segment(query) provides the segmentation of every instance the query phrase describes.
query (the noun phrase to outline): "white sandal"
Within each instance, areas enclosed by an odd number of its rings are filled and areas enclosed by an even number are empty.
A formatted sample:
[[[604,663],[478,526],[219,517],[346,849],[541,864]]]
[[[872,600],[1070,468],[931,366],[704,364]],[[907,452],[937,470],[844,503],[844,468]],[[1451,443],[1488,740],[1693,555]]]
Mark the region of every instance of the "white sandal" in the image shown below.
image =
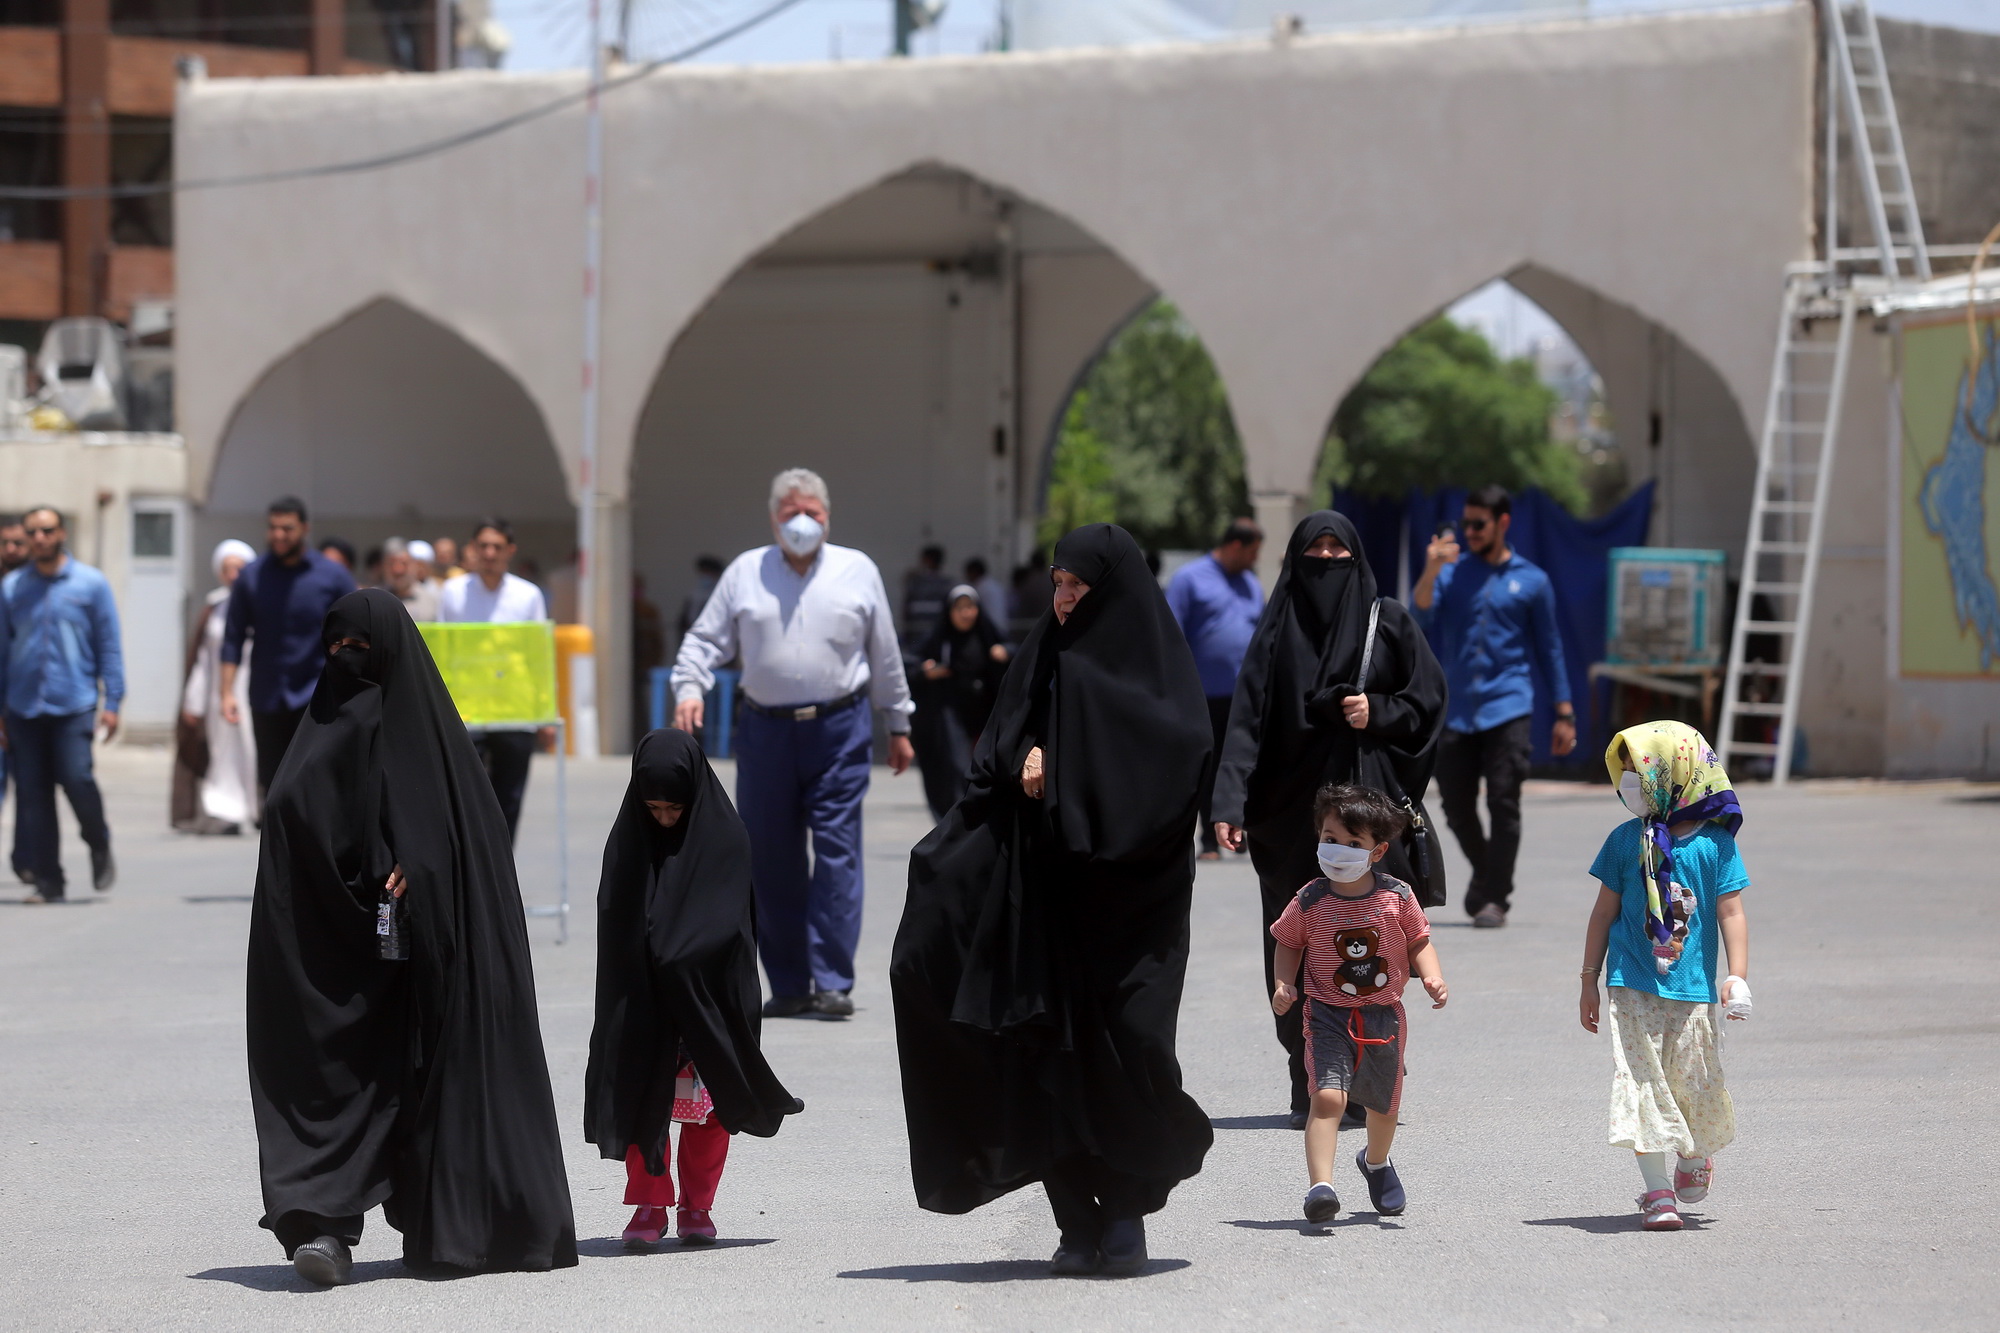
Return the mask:
[[[1675,1206],[1674,1191],[1662,1189],[1648,1192],[1640,1197],[1638,1201],[1642,1216],[1642,1229],[1649,1231],[1677,1231],[1683,1228],[1683,1222]]]

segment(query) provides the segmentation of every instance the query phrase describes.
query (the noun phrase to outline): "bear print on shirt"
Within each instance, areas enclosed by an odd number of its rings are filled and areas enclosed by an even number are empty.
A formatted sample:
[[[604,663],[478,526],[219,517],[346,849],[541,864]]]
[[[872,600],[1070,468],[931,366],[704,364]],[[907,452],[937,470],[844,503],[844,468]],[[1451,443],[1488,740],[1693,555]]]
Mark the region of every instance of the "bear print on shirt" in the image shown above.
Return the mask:
[[[1359,996],[1375,993],[1387,985],[1389,980],[1388,969],[1380,957],[1381,932],[1376,927],[1363,927],[1337,932],[1334,943],[1341,958],[1337,970],[1339,988],[1345,994]]]

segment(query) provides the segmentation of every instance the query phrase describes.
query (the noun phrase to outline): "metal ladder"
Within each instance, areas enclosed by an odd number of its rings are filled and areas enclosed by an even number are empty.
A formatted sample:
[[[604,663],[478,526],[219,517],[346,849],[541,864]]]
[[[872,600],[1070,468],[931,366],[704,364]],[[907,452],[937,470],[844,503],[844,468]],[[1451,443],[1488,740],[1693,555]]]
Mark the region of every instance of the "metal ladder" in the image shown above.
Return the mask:
[[[1759,454],[1751,516],[1724,687],[1718,750],[1725,766],[1744,756],[1770,756],[1774,785],[1788,780],[1795,742],[1802,675],[1858,299],[1852,287],[1830,288],[1809,271],[1788,278]],[[1770,639],[1777,651],[1749,660],[1752,636]],[[1812,337],[1812,326],[1838,317],[1831,341]],[[1762,719],[1777,719],[1776,739],[1764,739]],[[1738,735],[1745,724],[1760,727],[1757,736]]]
[[[1882,274],[1893,279],[1907,275],[1926,282],[1932,274],[1876,18],[1868,1],[1821,0],[1830,58],[1829,80],[1837,79],[1851,143],[1876,244],[1872,249],[1838,249],[1834,223],[1838,160],[1832,149],[1833,108],[1828,107],[1829,143],[1827,170],[1829,196],[1827,250],[1829,261],[1879,259]]]

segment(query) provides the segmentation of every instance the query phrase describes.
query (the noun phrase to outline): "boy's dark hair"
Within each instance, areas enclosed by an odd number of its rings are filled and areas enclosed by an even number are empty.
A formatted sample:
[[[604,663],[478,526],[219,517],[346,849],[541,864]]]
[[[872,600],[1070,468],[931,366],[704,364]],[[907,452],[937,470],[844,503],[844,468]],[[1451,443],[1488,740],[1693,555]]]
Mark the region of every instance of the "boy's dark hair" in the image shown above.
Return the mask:
[[[724,564],[717,556],[703,554],[696,558],[695,567],[698,573],[714,575],[718,576],[724,572]]]
[[[470,540],[476,541],[481,533],[490,529],[499,534],[505,542],[511,545],[516,543],[515,533],[511,523],[506,518],[490,515],[481,518],[476,522],[472,530]]]
[[[267,516],[284,514],[297,517],[302,524],[308,521],[308,513],[305,503],[294,495],[285,495],[271,501],[267,508]]]
[[[1317,792],[1314,803],[1314,830],[1321,828],[1330,813],[1350,832],[1370,837],[1378,843],[1388,842],[1404,830],[1408,822],[1408,815],[1385,794],[1378,790],[1357,784],[1326,784]]]
[[[1225,529],[1217,543],[1218,547],[1234,544],[1251,545],[1263,540],[1264,535],[1260,526],[1252,519],[1239,517],[1232,520]]]
[[[1464,502],[1465,506],[1485,509],[1496,519],[1511,513],[1511,498],[1507,489],[1495,483],[1479,487],[1468,494]]]

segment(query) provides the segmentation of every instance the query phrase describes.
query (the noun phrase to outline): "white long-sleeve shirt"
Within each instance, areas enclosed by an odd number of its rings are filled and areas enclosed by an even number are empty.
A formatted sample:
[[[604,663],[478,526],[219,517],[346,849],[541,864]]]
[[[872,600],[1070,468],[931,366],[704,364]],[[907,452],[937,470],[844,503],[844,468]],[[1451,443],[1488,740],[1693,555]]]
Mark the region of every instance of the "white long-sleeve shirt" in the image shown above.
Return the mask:
[[[872,704],[884,713],[891,732],[906,731],[914,708],[902,664],[891,609],[879,570],[870,558],[856,549],[827,544],[803,577],[793,571],[776,545],[743,552],[724,571],[700,616],[683,639],[672,674],[676,700],[699,698],[714,684],[714,669],[741,654],[743,691],[758,705],[776,708],[830,702],[867,687]]]

